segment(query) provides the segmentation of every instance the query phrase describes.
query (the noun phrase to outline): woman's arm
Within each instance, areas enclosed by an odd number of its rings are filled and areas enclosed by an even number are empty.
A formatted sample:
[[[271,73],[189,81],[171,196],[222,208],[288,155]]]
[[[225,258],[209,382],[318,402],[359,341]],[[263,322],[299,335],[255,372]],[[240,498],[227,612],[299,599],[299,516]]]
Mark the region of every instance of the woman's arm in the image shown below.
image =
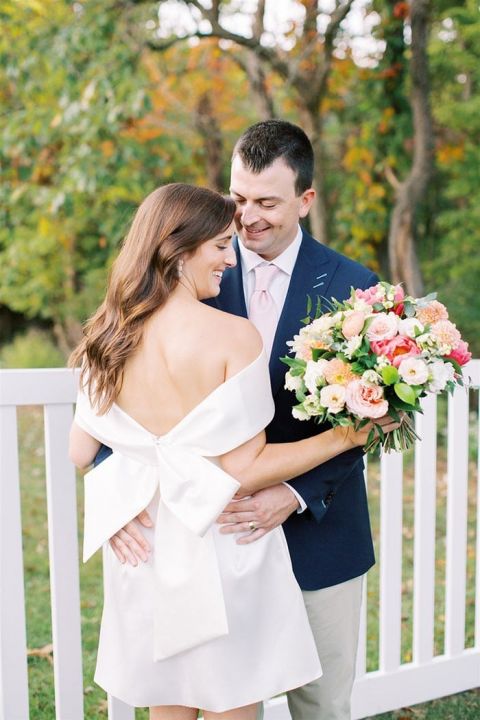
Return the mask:
[[[100,447],[101,443],[77,425],[74,420],[70,431],[69,448],[69,458],[78,468],[84,468],[91,465]]]
[[[263,431],[243,445],[221,456],[221,467],[241,483],[241,495],[250,494],[264,488],[290,480],[306,472],[340,454],[355,447],[365,445],[371,425],[369,424],[356,433],[353,428],[337,427],[312,437],[295,442],[266,444],[265,435]],[[389,416],[375,421],[382,426],[384,432],[388,432],[399,426]]]

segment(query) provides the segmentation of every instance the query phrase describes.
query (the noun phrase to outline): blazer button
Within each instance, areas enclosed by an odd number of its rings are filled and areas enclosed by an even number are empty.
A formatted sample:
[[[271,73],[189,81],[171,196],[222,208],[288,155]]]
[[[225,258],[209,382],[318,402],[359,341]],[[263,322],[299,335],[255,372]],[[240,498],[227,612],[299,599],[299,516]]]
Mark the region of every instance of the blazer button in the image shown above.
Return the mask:
[[[334,491],[330,491],[326,496],[324,500],[324,504],[327,505],[329,505],[333,499],[334,495],[335,495]]]

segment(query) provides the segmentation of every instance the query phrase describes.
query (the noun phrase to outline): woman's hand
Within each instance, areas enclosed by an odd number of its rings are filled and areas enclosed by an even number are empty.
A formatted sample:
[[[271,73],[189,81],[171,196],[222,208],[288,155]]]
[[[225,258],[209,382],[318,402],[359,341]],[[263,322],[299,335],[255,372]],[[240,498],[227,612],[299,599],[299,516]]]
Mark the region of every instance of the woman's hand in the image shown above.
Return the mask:
[[[355,447],[366,445],[370,431],[374,429],[377,436],[378,434],[378,430],[376,430],[376,426],[380,426],[384,434],[390,432],[400,427],[401,421],[396,421],[387,414],[387,415],[375,420],[375,422],[370,422],[357,431],[352,427],[345,428],[341,427],[337,428],[339,432],[343,431],[346,435],[346,441],[351,443]]]

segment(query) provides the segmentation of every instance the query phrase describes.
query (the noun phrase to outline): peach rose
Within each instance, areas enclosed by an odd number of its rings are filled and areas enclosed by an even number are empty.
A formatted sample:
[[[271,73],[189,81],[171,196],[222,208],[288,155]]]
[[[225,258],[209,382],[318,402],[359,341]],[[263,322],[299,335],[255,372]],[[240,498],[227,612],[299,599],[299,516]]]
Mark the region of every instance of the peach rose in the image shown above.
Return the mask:
[[[384,416],[388,410],[388,403],[384,398],[383,389],[377,385],[366,383],[361,380],[354,380],[347,385],[346,390],[346,405],[350,412],[354,413],[357,417],[374,419]]]
[[[416,317],[424,324],[432,324],[440,320],[444,320],[448,319],[448,312],[445,306],[441,303],[435,300],[422,308],[418,308],[416,312]]]
[[[341,360],[336,358],[331,360],[322,368],[323,374],[328,384],[347,385],[352,379],[356,377],[352,372],[349,365]]]
[[[376,355],[381,355],[386,356],[389,361],[397,368],[402,361],[410,357],[420,354],[421,350],[411,338],[398,335],[390,340],[372,341],[370,344],[371,348]]]
[[[365,314],[360,311],[353,311],[345,317],[342,326],[342,332],[344,336],[347,340],[355,336],[359,335],[364,325],[365,321]]]
[[[461,336],[455,325],[448,320],[439,320],[432,325],[431,332],[442,348],[448,348],[445,353],[448,353],[457,348],[458,345],[461,340]]]
[[[468,348],[468,343],[462,340],[461,339],[456,347],[447,357],[455,360],[458,364],[462,366],[468,363],[471,359],[472,355]]]

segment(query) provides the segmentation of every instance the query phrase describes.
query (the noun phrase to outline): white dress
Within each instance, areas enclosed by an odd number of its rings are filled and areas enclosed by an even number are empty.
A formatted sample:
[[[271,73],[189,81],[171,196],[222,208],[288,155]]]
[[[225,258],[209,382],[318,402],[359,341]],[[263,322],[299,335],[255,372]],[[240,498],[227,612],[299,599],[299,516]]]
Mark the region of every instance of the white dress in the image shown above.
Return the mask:
[[[115,404],[104,416],[96,415],[84,393],[79,393],[75,418],[78,425],[113,450],[113,454],[85,476],[84,562],[103,545],[104,559],[104,603],[95,680],[107,692],[132,706],[181,705],[219,712],[259,701],[319,678],[321,669],[300,590],[295,579],[283,531],[279,527],[252,544],[237,545],[235,535],[221,535],[215,521],[240,485],[220,468],[216,458],[250,439],[269,423],[274,411],[266,359],[264,354],[213,391],[168,433],[156,438]],[[118,561],[107,540],[146,507],[154,522],[154,529],[141,528],[153,549],[148,561],[135,567]]]

